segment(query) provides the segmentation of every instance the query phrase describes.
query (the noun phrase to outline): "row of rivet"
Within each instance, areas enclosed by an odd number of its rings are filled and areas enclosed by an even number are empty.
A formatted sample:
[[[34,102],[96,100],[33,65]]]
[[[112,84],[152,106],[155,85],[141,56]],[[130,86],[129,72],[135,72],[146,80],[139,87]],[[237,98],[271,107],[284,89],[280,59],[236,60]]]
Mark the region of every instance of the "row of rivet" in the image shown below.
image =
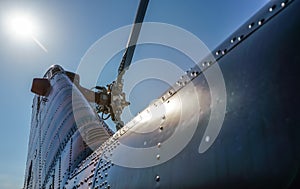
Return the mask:
[[[231,44],[233,44],[237,41],[239,42],[243,40],[245,35],[241,35],[237,37],[233,37],[230,41]],[[226,54],[228,50],[226,48],[223,50],[217,50],[215,53],[216,56],[224,55]],[[257,20],[257,25],[259,26],[263,25],[263,24],[265,21],[265,19],[263,18],[258,21]],[[274,12],[274,11],[276,7],[276,5],[272,5],[272,6],[268,8],[268,12]],[[290,1],[288,0],[285,1],[280,4],[280,5],[282,8],[286,6]],[[255,22],[253,22],[248,25],[248,29],[253,29],[255,25]],[[247,35],[250,33],[246,34]]]

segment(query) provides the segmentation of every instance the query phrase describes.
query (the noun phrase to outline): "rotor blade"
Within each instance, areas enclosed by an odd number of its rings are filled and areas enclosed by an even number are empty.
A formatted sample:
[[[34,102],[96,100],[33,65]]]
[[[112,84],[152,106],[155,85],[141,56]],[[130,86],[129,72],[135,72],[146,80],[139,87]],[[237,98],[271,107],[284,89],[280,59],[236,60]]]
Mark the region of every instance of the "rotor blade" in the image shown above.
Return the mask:
[[[136,45],[139,35],[141,29],[142,23],[144,19],[145,15],[149,0],[141,0],[139,4],[138,10],[135,19],[134,24],[132,28],[130,36],[126,46],[125,52],[124,53],[118,70],[118,74],[120,75],[122,71],[126,69],[130,66],[135,49]]]

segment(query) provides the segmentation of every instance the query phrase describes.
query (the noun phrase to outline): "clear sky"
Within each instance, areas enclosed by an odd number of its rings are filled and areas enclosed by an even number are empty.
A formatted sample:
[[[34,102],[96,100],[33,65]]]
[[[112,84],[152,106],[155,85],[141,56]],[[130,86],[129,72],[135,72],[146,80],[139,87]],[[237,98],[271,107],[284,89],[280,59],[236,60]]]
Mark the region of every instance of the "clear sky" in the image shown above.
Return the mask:
[[[122,26],[132,24],[138,5],[138,0],[113,1],[107,0],[83,2],[78,0],[72,1],[28,1],[0,0],[0,86],[1,92],[0,105],[1,127],[0,138],[0,189],[9,189],[22,188],[23,184],[29,134],[31,114],[31,108],[33,95],[30,91],[31,84],[33,77],[41,77],[51,64],[61,64],[66,70],[75,71],[83,56],[93,43],[106,34]],[[189,0],[185,1],[173,0],[150,0],[145,20],[149,22],[161,22],[175,25],[191,32],[199,38],[212,50],[268,1],[266,0],[230,0],[226,1],[214,0]],[[10,31],[5,23],[11,17],[13,12],[25,12],[31,15],[37,26],[34,37],[47,49],[47,53],[31,38],[18,38]],[[154,93],[140,99],[133,91],[134,98],[139,106],[137,109],[141,109],[154,98]],[[115,66],[110,66],[115,69],[120,60],[120,53],[112,61]],[[137,48],[140,57],[146,56],[144,52],[148,49]],[[155,82],[144,82],[150,89],[156,86]],[[152,50],[151,56],[161,55],[158,51]],[[165,86],[162,82],[157,93],[163,91]]]

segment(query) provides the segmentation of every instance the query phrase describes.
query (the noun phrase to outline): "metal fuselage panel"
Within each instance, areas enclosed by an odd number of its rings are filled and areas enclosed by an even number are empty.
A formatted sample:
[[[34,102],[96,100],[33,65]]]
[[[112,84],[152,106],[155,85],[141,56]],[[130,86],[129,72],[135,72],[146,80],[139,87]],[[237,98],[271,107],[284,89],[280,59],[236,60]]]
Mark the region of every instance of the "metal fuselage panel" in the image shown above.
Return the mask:
[[[100,146],[103,142],[109,138],[109,134],[101,127],[102,123],[89,104],[76,88],[73,88],[73,84],[65,74],[61,68],[49,78],[51,85],[51,92],[47,97],[35,96],[33,103],[32,123],[30,135],[28,156],[27,161],[25,181],[25,188],[50,188],[48,187],[60,188],[66,180],[73,169],[93,151],[90,148],[84,140],[79,131],[88,131],[92,129],[100,129],[105,136],[101,136],[97,135],[93,145]],[[58,66],[54,66],[46,73],[48,73],[58,68]]]
[[[225,118],[219,134],[211,146],[205,152],[199,152],[199,146],[205,136],[205,132],[212,113],[212,100],[209,86],[204,74],[202,73],[169,97],[151,105],[112,137],[105,142],[83,161],[72,164],[77,166],[66,171],[66,175],[62,176],[61,168],[66,166],[68,154],[73,145],[80,140],[74,138],[66,143],[58,155],[51,173],[56,188],[205,188],[296,188],[299,183],[300,138],[299,115],[297,104],[299,93],[297,82],[299,78],[300,44],[299,1],[292,1],[281,11],[275,14],[250,34],[245,35],[239,43],[229,48],[224,55],[216,57],[225,81],[227,97],[227,102]],[[30,144],[26,175],[36,175],[32,180],[36,182],[35,187],[27,188],[38,188],[39,174],[29,174],[30,167],[35,172],[46,167],[39,159],[33,159],[36,147],[38,156],[47,158],[51,156],[41,153],[45,149],[38,149],[45,146],[39,144],[45,137],[39,137],[44,128],[42,125],[39,130],[31,132]],[[261,17],[268,14],[269,8],[282,9],[280,1],[272,1],[236,32],[238,36],[248,28],[248,24],[265,18]],[[51,186],[50,179],[45,179],[42,174],[41,184],[45,182],[47,187]],[[222,50],[231,41],[232,36],[219,46]],[[48,148],[51,137],[57,136],[53,134],[44,142]],[[33,117],[32,131],[36,125],[36,118]],[[169,142],[173,136],[177,136],[174,141]],[[54,96],[60,90],[53,90]],[[213,65],[204,71],[209,72]],[[182,133],[187,133],[186,137],[182,137]],[[32,115],[36,114],[35,106]],[[57,131],[56,126],[51,133]],[[147,113],[152,114],[149,119]]]
[[[174,103],[173,109],[169,111],[165,110],[161,115],[152,117],[144,122],[137,116],[133,126],[123,128],[96,151],[80,169],[80,174],[74,174],[66,188],[72,188],[74,182],[77,188],[173,188],[278,188],[297,187],[299,164],[299,112],[296,104],[299,94],[298,85],[295,81],[299,81],[299,66],[300,56],[298,52],[300,45],[300,40],[298,36],[300,32],[299,14],[300,2],[295,1],[276,15],[220,58],[217,59],[225,80],[227,96],[227,104],[224,122],[221,130],[217,138],[209,149],[203,153],[199,153],[199,146],[203,138],[211,113],[211,98],[207,82],[203,74],[201,74],[175,94],[158,106],[166,108]],[[194,134],[183,150],[168,160],[163,159],[168,155],[168,146],[164,146],[164,142],[177,132],[181,125],[187,131],[193,127],[191,121],[196,115],[200,118]],[[268,4],[261,12],[266,11],[275,4],[280,9],[280,1],[275,1]],[[193,105],[192,97],[195,89],[200,102]],[[193,109],[198,104],[201,108],[200,112]],[[155,110],[148,106],[149,111],[153,115]],[[259,20],[263,18],[254,16],[253,20]],[[143,153],[138,153],[135,149],[142,149]],[[175,106],[180,100],[181,106]],[[142,167],[142,163],[150,165]],[[241,28],[247,28],[248,23]],[[224,47],[223,43],[220,47]]]

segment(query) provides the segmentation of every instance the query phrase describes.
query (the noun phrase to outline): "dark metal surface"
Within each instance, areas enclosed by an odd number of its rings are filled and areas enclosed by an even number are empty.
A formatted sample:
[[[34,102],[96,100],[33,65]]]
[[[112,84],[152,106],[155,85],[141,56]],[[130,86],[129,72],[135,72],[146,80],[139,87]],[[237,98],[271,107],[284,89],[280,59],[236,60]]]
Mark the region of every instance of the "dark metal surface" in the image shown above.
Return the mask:
[[[63,171],[65,165],[63,155],[59,156],[52,170],[55,188],[205,188],[299,188],[300,136],[298,101],[299,97],[299,84],[300,55],[298,52],[300,48],[300,21],[300,1],[271,1],[264,8],[224,42],[214,53],[223,74],[226,86],[227,98],[227,105],[224,123],[218,137],[211,147],[203,153],[198,153],[198,148],[204,135],[211,112],[211,97],[206,79],[202,73],[192,74],[192,82],[173,88],[171,94],[168,90],[160,100],[161,105],[172,106],[180,99],[184,105],[180,108],[173,108],[161,115],[154,116],[142,123],[133,121],[131,125],[126,125],[105,142],[83,161],[79,162],[74,170]],[[43,182],[48,189],[52,182],[50,178],[44,181],[37,175],[46,170],[37,170],[44,162],[33,159],[39,140],[42,131],[35,131],[36,123],[39,119],[45,122],[53,120],[46,116],[63,116],[65,112],[55,113],[55,108],[49,108],[52,112],[46,113],[40,112],[36,96],[33,110],[33,121],[26,175],[34,175],[33,181],[40,184],[30,185],[24,188],[39,188]],[[192,138],[181,152],[168,160],[164,161],[167,148],[162,143],[178,132],[179,117],[182,116],[184,128],[190,128],[191,120],[200,114],[192,108],[194,102],[191,96],[195,89],[200,100],[201,112],[200,119]],[[116,160],[135,163],[145,159],[149,159],[154,162],[153,166],[141,168],[130,168],[116,164]],[[130,151],[122,151],[122,144],[139,148],[145,147],[154,149],[154,153],[136,156]],[[160,104],[152,105],[146,109],[154,110]],[[43,149],[39,149],[36,156],[42,156]],[[67,141],[72,146],[76,139]],[[54,88],[53,96],[60,93]],[[146,134],[139,134],[146,130],[152,130]],[[213,62],[203,72],[209,71]],[[63,146],[61,151],[71,151]],[[49,138],[45,142],[56,141]],[[53,104],[59,101],[52,99]],[[30,183],[26,177],[25,183]]]

